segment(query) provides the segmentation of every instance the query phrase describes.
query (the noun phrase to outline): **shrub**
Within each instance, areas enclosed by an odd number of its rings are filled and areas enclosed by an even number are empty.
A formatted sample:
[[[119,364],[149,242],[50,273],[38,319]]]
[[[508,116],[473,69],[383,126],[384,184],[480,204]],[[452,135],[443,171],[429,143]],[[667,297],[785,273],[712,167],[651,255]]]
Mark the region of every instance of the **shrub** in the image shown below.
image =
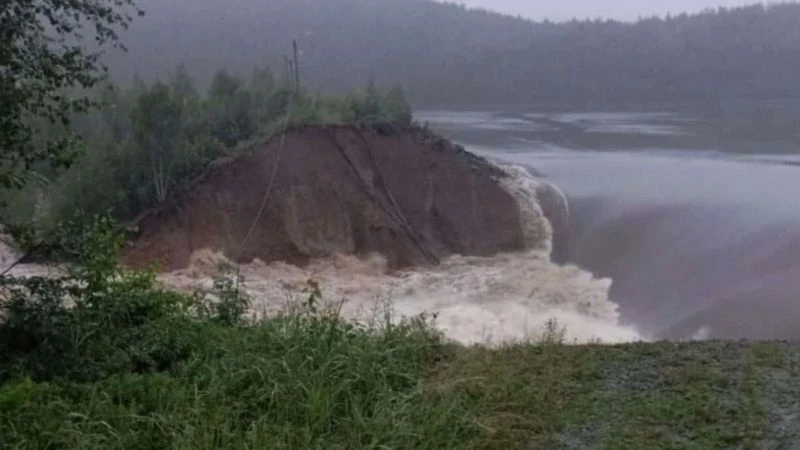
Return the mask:
[[[76,264],[67,269],[65,274],[56,278],[22,278],[6,277],[0,280],[3,296],[0,306],[0,357],[5,362],[0,368],[0,380],[26,375],[37,381],[61,377],[84,380],[99,379],[116,373],[166,370],[186,357],[192,350],[195,325],[186,313],[191,305],[185,296],[156,288],[154,272],[125,271],[116,264],[117,253],[122,242],[122,235],[110,219],[100,217],[88,229],[76,234],[66,247],[76,260]]]
[[[192,309],[202,320],[228,327],[244,324],[245,314],[251,306],[251,300],[243,287],[243,278],[234,268],[224,265],[219,267],[213,283],[213,289],[210,296],[199,292],[193,296]]]

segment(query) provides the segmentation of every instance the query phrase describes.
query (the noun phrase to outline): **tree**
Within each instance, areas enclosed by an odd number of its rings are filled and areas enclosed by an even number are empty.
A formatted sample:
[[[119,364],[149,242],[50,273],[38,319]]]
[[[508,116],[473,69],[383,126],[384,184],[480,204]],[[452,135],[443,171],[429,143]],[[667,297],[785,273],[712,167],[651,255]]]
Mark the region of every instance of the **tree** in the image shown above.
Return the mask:
[[[254,118],[257,126],[266,124],[270,120],[280,115],[281,111],[275,111],[271,110],[272,106],[270,100],[276,88],[276,84],[274,76],[269,67],[262,69],[257,67],[253,70],[250,81],[250,88],[253,98]]]
[[[363,109],[361,115],[370,117],[379,115],[380,111],[380,103],[381,99],[374,78],[370,78],[366,87],[364,96]]]
[[[172,170],[178,161],[183,127],[183,110],[181,101],[166,84],[157,82],[145,93],[139,97],[132,115],[134,138],[139,150],[146,154],[157,201],[163,201],[166,197],[172,184]]]
[[[397,125],[409,125],[412,120],[412,109],[407,99],[404,89],[400,86],[396,85],[387,92],[383,100],[385,113],[387,117],[388,121]]]
[[[118,30],[126,28],[132,19],[132,13],[143,14],[135,5],[133,0],[3,0],[0,15],[0,134],[0,189],[20,189],[32,175],[37,164],[59,167],[69,165],[75,156],[74,136],[69,129],[72,113],[88,110],[94,103],[87,95],[79,92],[92,87],[102,80],[105,72],[100,60],[104,47],[120,47]],[[42,125],[58,128],[64,133],[43,139],[37,138],[37,127]],[[88,50],[83,44],[87,36],[94,37],[94,50]]]
[[[198,96],[194,80],[188,72],[184,64],[180,64],[176,69],[171,76],[169,84],[176,96],[184,106],[191,106],[197,100]]]
[[[122,141],[128,138],[131,132],[131,122],[132,104],[131,93],[125,91],[110,83],[101,86],[98,96],[102,108],[96,112],[99,116],[106,133],[115,141]]]
[[[232,146],[239,142],[250,138],[256,130],[253,118],[253,105],[251,93],[246,88],[241,80],[237,77],[222,69],[213,78],[208,96],[211,127],[213,136],[227,146]]]
[[[381,121],[381,95],[377,87],[374,79],[370,78],[368,83],[362,94],[350,97],[351,108],[354,120],[357,122],[366,124]]]

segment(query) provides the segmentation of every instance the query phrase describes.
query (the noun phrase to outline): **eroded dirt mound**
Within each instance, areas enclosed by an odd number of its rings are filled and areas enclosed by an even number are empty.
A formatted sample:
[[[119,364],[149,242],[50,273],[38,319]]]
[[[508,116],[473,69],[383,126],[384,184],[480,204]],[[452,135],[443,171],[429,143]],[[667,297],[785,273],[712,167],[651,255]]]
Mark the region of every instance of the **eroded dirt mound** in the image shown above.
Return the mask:
[[[302,265],[311,259],[338,254],[364,255],[376,252],[384,255],[392,268],[435,262],[449,254],[484,256],[527,247],[518,202],[497,182],[504,174],[497,167],[424,130],[412,130],[385,134],[348,127],[313,127],[287,133],[282,149],[279,138],[256,146],[239,157],[213,165],[200,179],[139,220],[139,235],[124,254],[125,263],[138,268],[158,261],[166,271],[188,267],[192,253],[203,248],[217,251],[234,261],[281,261]],[[270,177],[280,153],[275,178]]]

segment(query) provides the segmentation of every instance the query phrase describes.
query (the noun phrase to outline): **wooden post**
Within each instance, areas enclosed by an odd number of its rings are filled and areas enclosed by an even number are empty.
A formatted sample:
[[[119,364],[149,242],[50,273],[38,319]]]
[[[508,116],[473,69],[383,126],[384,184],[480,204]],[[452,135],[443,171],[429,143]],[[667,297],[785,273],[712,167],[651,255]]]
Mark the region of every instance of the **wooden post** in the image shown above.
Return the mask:
[[[298,94],[299,94],[300,88],[300,79],[299,60],[299,56],[297,40],[293,40],[294,61],[294,65],[295,87]]]

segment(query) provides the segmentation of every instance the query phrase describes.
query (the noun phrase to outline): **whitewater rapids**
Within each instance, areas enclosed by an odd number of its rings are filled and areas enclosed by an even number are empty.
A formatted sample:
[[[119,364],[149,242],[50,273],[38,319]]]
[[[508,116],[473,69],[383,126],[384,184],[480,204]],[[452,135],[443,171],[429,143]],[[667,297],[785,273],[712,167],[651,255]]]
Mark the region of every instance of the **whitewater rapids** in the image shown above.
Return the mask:
[[[353,256],[337,256],[315,261],[303,268],[281,263],[266,264],[257,260],[240,268],[244,289],[252,298],[252,314],[256,319],[286,312],[307,299],[308,280],[315,280],[321,286],[323,307],[339,311],[345,319],[363,322],[393,320],[421,315],[436,315],[435,324],[448,338],[463,344],[499,345],[503,343],[538,340],[557,325],[567,343],[617,343],[644,340],[635,329],[621,324],[617,305],[609,300],[610,279],[600,279],[575,266],[558,266],[550,261],[552,246],[552,228],[542,212],[536,192],[541,183],[521,166],[502,167],[510,176],[500,182],[519,204],[528,249],[521,252],[503,254],[488,258],[455,256],[444,259],[440,265],[390,272],[380,254],[361,259]],[[194,254],[190,268],[160,276],[165,286],[183,291],[212,289],[213,277],[221,264],[230,264],[222,256],[209,251],[201,251]]]

